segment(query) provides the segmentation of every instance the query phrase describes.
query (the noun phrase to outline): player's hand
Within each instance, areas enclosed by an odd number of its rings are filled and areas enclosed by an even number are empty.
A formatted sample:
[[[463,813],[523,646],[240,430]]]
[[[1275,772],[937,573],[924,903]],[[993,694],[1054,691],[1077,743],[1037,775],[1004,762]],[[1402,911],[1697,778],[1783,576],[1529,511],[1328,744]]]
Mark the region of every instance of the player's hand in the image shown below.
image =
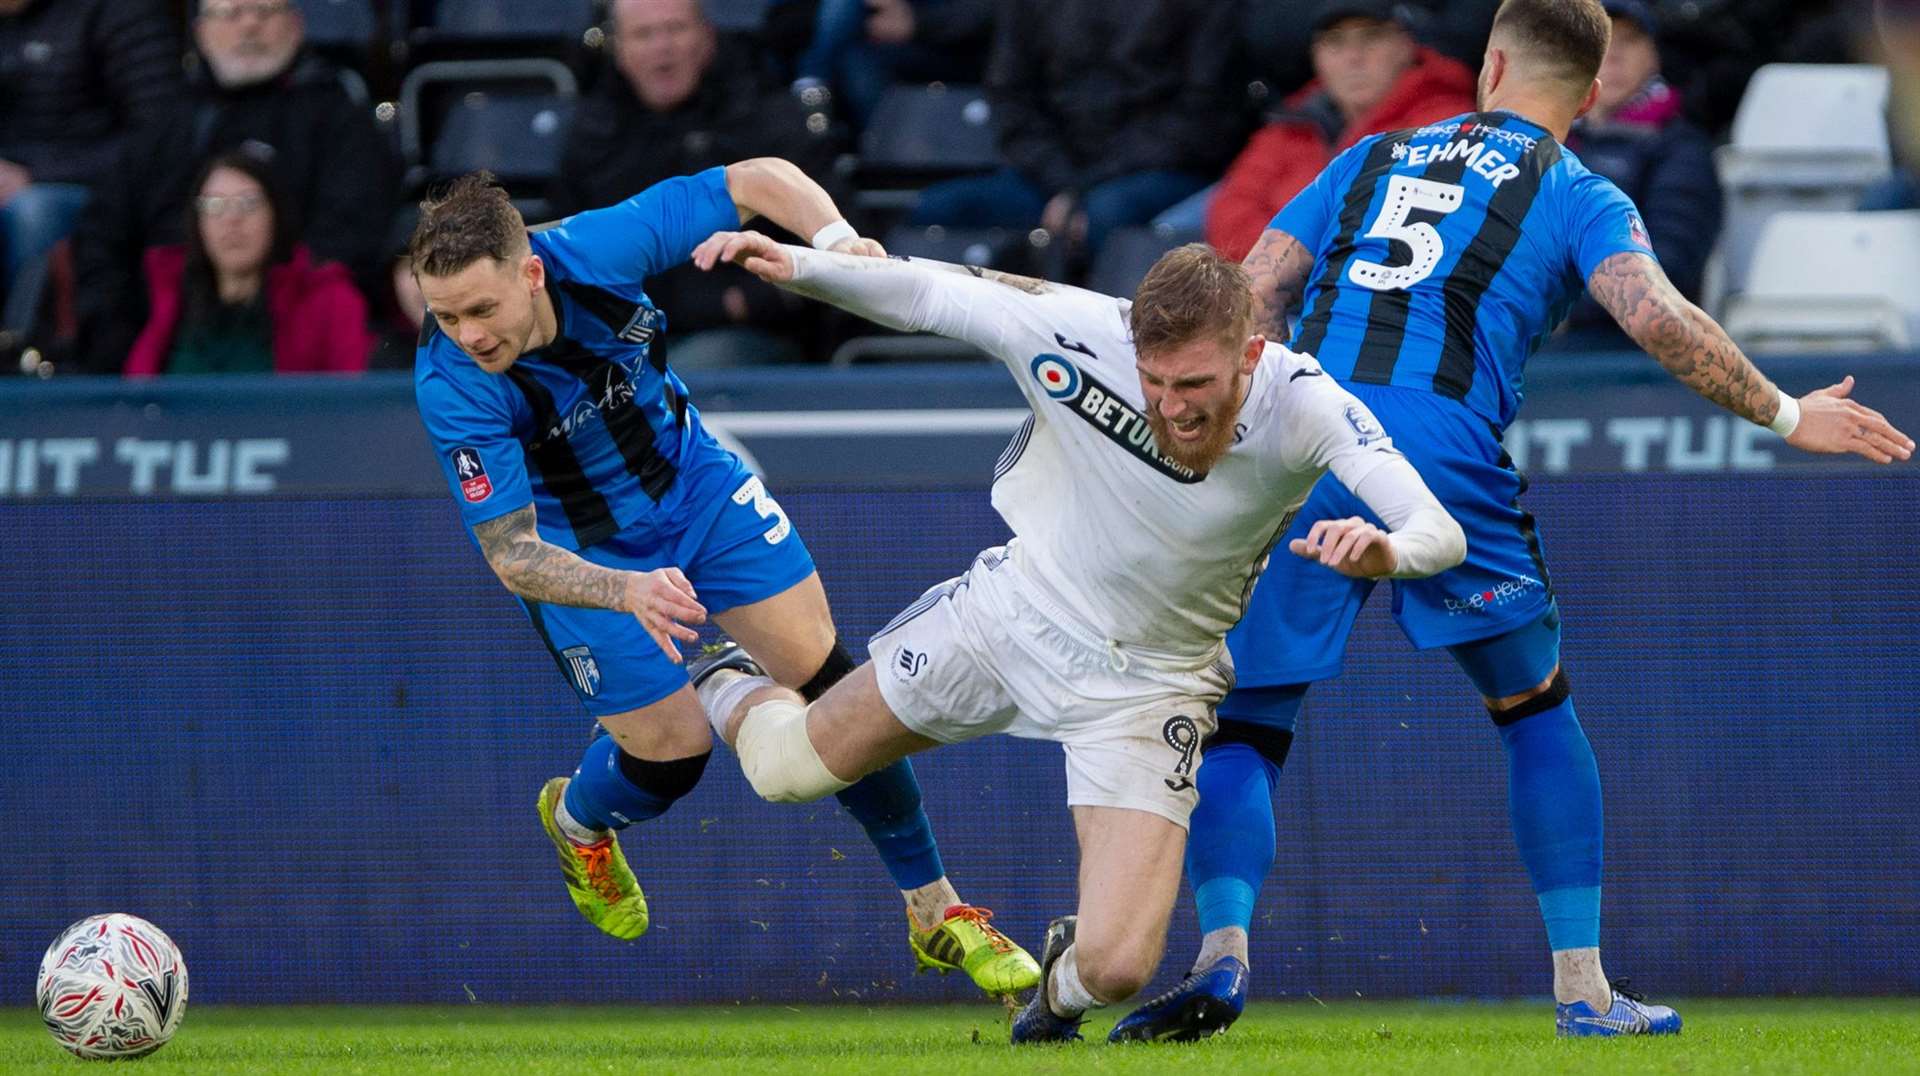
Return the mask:
[[[1359,517],[1350,517],[1345,519],[1317,521],[1305,539],[1293,539],[1288,548],[1295,555],[1324,565],[1347,576],[1358,578],[1382,578],[1390,575],[1397,569],[1397,557],[1387,532]]]
[[[730,263],[739,265],[763,280],[777,284],[793,280],[795,269],[793,260],[780,244],[760,233],[752,231],[716,232],[692,251],[692,263],[703,271],[711,271],[717,264]]]
[[[1788,444],[1805,451],[1820,453],[1852,453],[1882,464],[1911,458],[1916,442],[1895,427],[1880,413],[1848,398],[1854,384],[1854,378],[1849,374],[1842,382],[1800,397],[1801,419],[1793,433],[1786,438]]]
[[[651,571],[628,573],[625,611],[633,614],[672,662],[681,663],[682,657],[676,642],[694,643],[698,641],[698,631],[687,625],[705,623],[707,611],[697,602],[694,588],[678,568],[667,567]]]
[[[886,258],[888,253],[877,240],[857,236],[852,238],[842,240],[831,247],[831,252],[860,256]]]
[[[915,16],[912,6],[905,0],[867,0],[868,13],[865,26],[868,40],[876,44],[904,44],[912,41],[915,31]]]
[[[7,203],[32,183],[31,173],[26,167],[11,161],[0,159],[0,205]]]

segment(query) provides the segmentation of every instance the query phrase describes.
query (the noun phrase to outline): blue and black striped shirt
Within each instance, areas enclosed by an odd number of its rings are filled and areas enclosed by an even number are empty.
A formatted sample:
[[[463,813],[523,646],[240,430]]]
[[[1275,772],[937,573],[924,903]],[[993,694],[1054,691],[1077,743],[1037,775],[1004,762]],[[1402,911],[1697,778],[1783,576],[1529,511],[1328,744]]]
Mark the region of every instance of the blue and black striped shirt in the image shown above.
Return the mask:
[[[1510,112],[1472,113],[1423,127],[1371,136],[1346,151],[1273,218],[1271,225],[1316,252],[1293,349],[1311,355],[1341,381],[1416,387],[1456,399],[1504,430],[1523,400],[1523,364],[1564,317],[1601,261],[1622,251],[1653,255],[1649,238],[1633,202],[1612,183],[1588,169],[1544,129]]]

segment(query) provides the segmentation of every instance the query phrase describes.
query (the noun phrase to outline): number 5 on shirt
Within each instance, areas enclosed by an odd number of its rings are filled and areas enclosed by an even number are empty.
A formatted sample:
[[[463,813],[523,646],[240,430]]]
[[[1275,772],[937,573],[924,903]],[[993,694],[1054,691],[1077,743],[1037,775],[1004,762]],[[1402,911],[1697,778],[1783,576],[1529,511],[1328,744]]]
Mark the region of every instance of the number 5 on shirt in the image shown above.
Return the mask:
[[[1464,200],[1464,189],[1459,185],[1406,176],[1395,176],[1390,179],[1384,203],[1366,235],[1370,238],[1401,241],[1412,249],[1412,260],[1404,266],[1388,266],[1362,259],[1351,261],[1347,276],[1356,285],[1375,291],[1405,290],[1427,278],[1443,259],[1444,247],[1439,232],[1429,222],[1407,223],[1408,215],[1416,209],[1448,214],[1460,209]]]

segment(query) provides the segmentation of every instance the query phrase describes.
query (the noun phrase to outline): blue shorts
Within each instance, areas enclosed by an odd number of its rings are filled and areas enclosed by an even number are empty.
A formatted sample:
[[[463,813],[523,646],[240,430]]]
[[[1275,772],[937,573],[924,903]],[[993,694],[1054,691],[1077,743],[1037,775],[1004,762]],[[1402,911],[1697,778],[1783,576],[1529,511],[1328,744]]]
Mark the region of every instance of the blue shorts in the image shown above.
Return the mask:
[[[681,510],[671,518],[645,521],[579,552],[584,559],[606,567],[639,572],[675,565],[685,573],[710,615],[770,598],[805,580],[816,568],[807,547],[760,482],[734,454],[710,442],[700,448],[677,480],[690,484]],[[672,662],[632,614],[522,601],[530,619],[587,710],[597,717],[621,713],[657,702],[688,683],[684,668]]]
[[[1489,423],[1457,401],[1424,390],[1349,383],[1345,387],[1367,404],[1435,495],[1463,527],[1468,545],[1464,563],[1430,578],[1393,581],[1393,613],[1404,634],[1419,649],[1454,645],[1500,636],[1543,617],[1553,609],[1553,593],[1534,519],[1518,503],[1528,483],[1505,453]],[[1328,475],[1316,486],[1257,583],[1245,616],[1228,637],[1240,687],[1305,683],[1334,677],[1341,671],[1346,640],[1375,583],[1348,577],[1289,553],[1287,542],[1305,536],[1316,521],[1357,516],[1381,523],[1344,485]]]

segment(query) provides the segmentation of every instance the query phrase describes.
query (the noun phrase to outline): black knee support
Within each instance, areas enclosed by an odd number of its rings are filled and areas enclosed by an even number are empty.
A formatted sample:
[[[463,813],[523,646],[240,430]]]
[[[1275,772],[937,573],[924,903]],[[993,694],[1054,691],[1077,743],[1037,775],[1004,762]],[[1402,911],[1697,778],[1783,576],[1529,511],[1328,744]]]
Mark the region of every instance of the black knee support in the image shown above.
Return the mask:
[[[798,689],[803,699],[810,703],[821,696],[836,683],[852,672],[858,666],[842,643],[836,638],[831,650],[814,676]]]
[[[668,803],[687,795],[697,785],[711,756],[711,750],[698,755],[667,761],[652,761],[640,759],[621,750],[617,754],[617,763],[623,776],[636,787]]]
[[[1294,738],[1294,731],[1268,725],[1223,718],[1218,721],[1216,732],[1205,742],[1202,753],[1229,744],[1243,744],[1249,746],[1277,767],[1283,767]]]
[[[1566,672],[1562,669],[1557,671],[1545,690],[1541,693],[1504,710],[1494,710],[1489,706],[1489,717],[1497,727],[1505,727],[1558,706],[1570,697],[1570,687]]]

